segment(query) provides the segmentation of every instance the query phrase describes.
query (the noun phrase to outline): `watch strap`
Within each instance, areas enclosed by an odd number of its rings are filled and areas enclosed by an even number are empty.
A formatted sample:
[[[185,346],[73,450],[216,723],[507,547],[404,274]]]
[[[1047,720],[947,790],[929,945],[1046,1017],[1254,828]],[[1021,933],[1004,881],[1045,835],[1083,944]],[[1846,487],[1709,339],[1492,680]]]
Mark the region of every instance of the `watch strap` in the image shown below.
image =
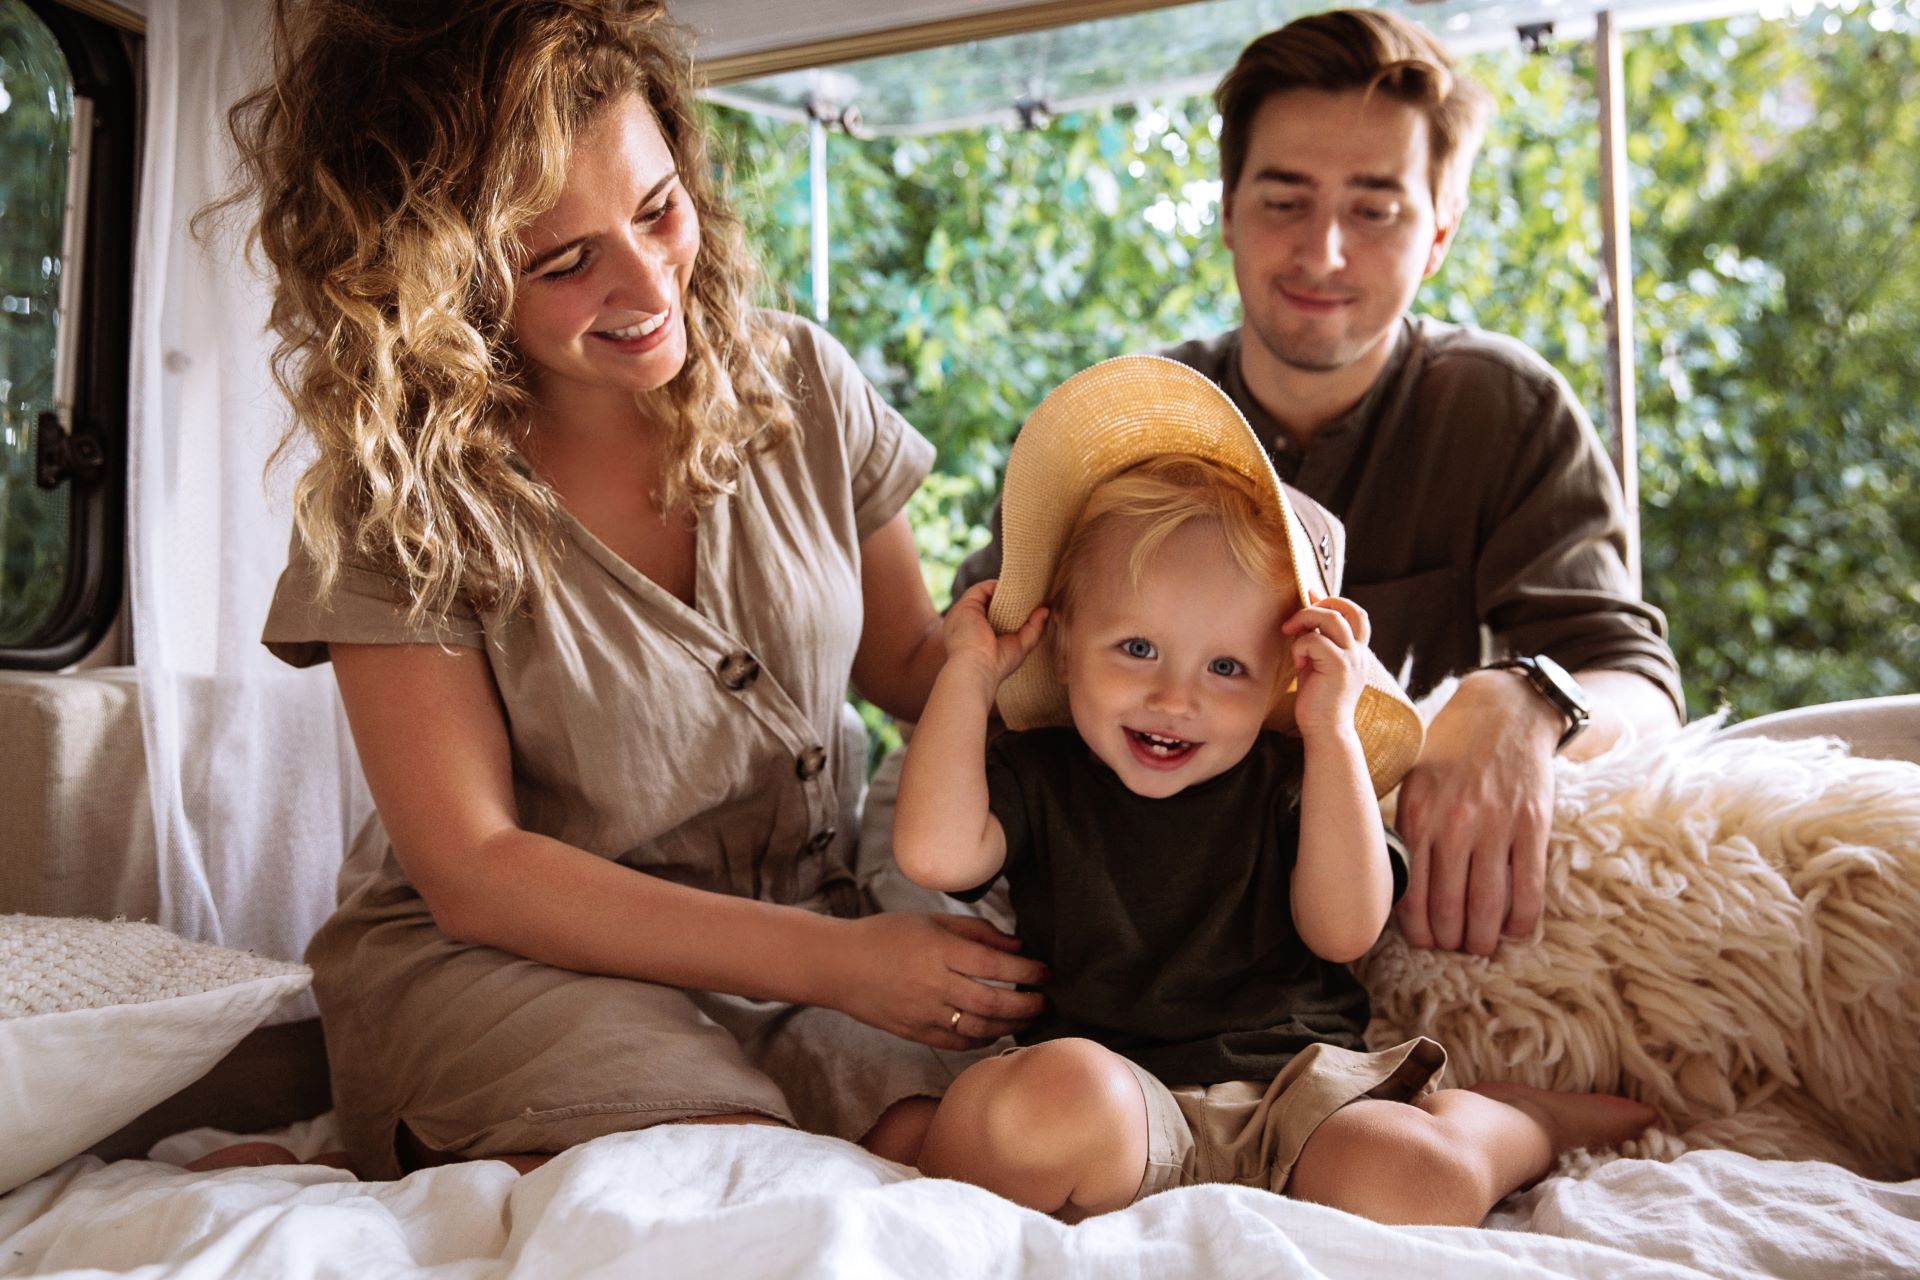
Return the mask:
[[[1567,726],[1553,748],[1556,753],[1563,749],[1587,727],[1590,719],[1590,708],[1574,678],[1549,657],[1516,656],[1487,664],[1484,669],[1511,669],[1522,673],[1535,690],[1560,712],[1567,719]]]

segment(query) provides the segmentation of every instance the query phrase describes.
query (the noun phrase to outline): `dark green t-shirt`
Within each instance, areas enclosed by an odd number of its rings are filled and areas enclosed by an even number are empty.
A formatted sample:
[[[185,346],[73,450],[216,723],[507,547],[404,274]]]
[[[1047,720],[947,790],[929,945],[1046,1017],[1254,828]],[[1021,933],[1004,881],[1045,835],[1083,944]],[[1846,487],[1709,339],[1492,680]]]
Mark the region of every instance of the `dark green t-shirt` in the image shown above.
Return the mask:
[[[1369,1011],[1365,991],[1345,966],[1320,959],[1299,939],[1291,919],[1290,882],[1298,847],[1303,746],[1297,738],[1264,732],[1246,759],[1229,771],[1166,799],[1139,798],[1094,756],[1071,727],[1004,734],[989,748],[987,768],[991,807],[1007,834],[1008,855],[1004,869],[1026,954],[1050,966],[1046,1010],[1020,1037],[1024,1044],[1074,1035],[1094,1039],[1174,1085],[1270,1079],[1298,1052],[1319,1041],[1360,1049]],[[1390,835],[1396,900],[1406,882],[1405,853]]]

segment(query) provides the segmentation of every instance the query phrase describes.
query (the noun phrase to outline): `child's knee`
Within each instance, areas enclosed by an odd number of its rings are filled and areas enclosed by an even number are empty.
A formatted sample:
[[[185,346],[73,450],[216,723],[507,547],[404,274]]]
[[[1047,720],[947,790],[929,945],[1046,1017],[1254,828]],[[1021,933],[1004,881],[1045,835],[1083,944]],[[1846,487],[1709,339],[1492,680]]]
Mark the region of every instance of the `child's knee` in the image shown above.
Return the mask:
[[[920,1164],[925,1172],[979,1183],[1017,1200],[1053,1211],[1063,1204],[1038,1202],[1072,1196],[1085,1208],[1096,1207],[1073,1193],[1098,1186],[1099,1209],[1118,1207],[1137,1185],[1145,1157],[1145,1107],[1138,1084],[1122,1059],[1092,1041],[1065,1038],[977,1064],[955,1081],[934,1120]]]
[[[1459,1143],[1420,1106],[1367,1099],[1344,1106],[1314,1131],[1303,1148],[1285,1190],[1292,1197],[1329,1205],[1384,1223],[1478,1225],[1492,1199],[1484,1158]]]
[[[1144,1103],[1132,1073],[1118,1056],[1088,1039],[1061,1039],[1036,1045],[999,1061],[1001,1069],[981,1107],[982,1137],[996,1151],[1021,1163],[1046,1163],[1056,1154],[1086,1150],[1117,1130],[1144,1123]]]

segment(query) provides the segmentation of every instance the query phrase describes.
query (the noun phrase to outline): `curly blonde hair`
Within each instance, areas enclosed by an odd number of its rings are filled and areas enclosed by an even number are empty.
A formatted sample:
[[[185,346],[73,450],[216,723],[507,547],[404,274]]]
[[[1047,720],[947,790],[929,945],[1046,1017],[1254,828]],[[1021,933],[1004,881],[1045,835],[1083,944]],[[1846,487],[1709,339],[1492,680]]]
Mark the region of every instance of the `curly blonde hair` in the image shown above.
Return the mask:
[[[277,463],[304,434],[317,449],[295,490],[295,525],[328,594],[348,559],[377,568],[406,590],[412,620],[443,614],[457,602],[510,613],[538,598],[547,582],[558,500],[526,464],[519,447],[532,404],[524,365],[509,341],[521,251],[516,235],[560,197],[572,142],[598,110],[637,92],[651,108],[702,227],[702,246],[683,302],[687,363],[665,387],[640,399],[667,443],[659,500],[670,512],[694,509],[733,489],[746,458],[787,438],[795,428],[778,332],[751,304],[758,273],[709,157],[686,42],[656,0],[277,0],[271,82],[235,105],[229,116],[244,179],[225,205],[258,197],[253,239],[277,275],[270,322],[278,336],[272,373],[296,415],[274,458]]]

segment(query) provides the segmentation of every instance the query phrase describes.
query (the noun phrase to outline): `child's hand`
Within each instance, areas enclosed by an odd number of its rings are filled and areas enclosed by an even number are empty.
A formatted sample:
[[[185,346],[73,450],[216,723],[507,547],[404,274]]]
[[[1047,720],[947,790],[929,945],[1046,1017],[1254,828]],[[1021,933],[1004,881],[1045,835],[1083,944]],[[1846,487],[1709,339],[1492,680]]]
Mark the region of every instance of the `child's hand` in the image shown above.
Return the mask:
[[[1017,632],[1002,635],[995,631],[987,616],[987,609],[998,581],[991,579],[976,583],[952,605],[944,624],[947,664],[972,663],[991,681],[995,690],[1039,644],[1048,614],[1045,606],[1036,608]]]
[[[1282,633],[1293,636],[1292,657],[1298,672],[1299,686],[1294,709],[1295,719],[1303,739],[1322,732],[1347,730],[1351,726],[1354,709],[1364,682],[1365,658],[1371,624],[1364,610],[1352,601],[1331,595],[1300,609],[1282,625]]]

